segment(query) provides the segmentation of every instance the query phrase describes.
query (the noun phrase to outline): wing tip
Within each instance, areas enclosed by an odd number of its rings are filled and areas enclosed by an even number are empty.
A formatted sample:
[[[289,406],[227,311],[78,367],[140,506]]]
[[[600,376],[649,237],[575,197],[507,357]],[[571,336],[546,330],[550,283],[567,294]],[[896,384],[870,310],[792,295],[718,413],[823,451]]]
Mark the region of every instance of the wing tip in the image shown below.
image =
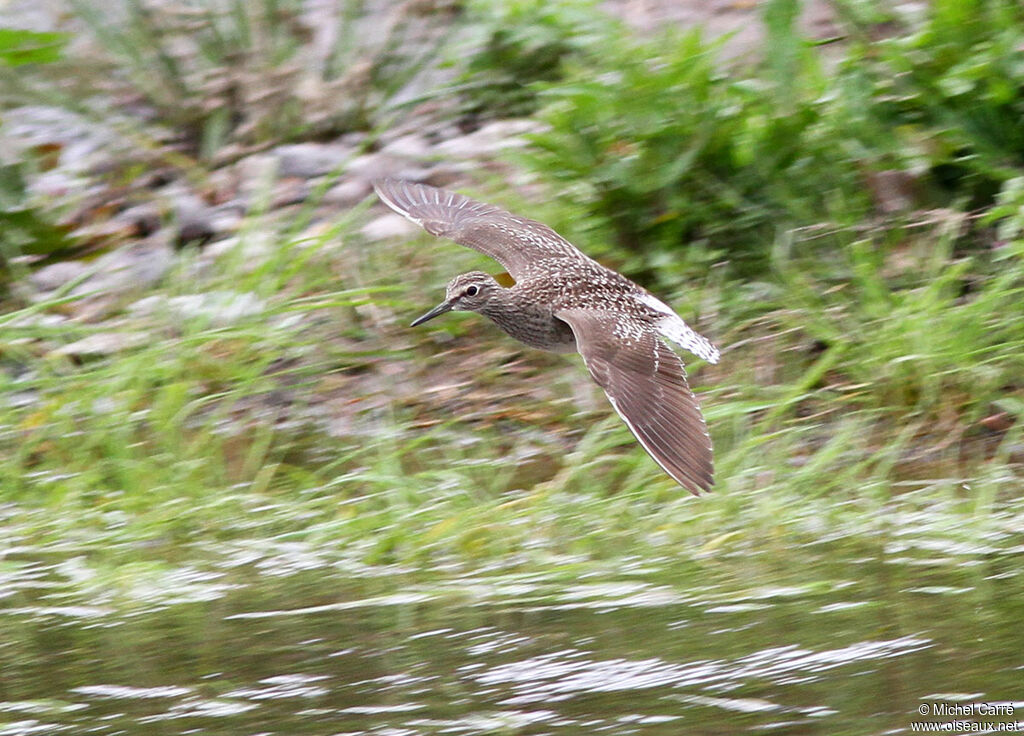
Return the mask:
[[[400,209],[395,199],[396,190],[398,186],[403,183],[398,179],[386,178],[375,178],[370,182],[377,196],[388,206],[397,211]]]
[[[378,177],[371,180],[370,182],[374,190],[380,195],[382,191],[390,189],[403,182],[401,180],[390,177]]]
[[[390,207],[398,211],[404,209],[397,200],[403,194],[407,194],[407,188],[409,183],[403,180],[386,177],[372,179],[371,184],[375,192],[382,201]]]
[[[423,219],[412,214],[412,209],[421,203],[416,201],[413,196],[416,191],[415,187],[423,186],[403,180],[385,177],[371,180],[371,184],[377,195],[385,205],[414,224],[429,230],[426,226]]]
[[[642,440],[640,445],[674,481],[693,495],[699,497],[711,491],[715,483],[713,466],[710,455],[710,446],[708,456],[703,463],[698,460],[695,467],[678,468],[672,467],[654,452],[653,453]]]
[[[694,480],[684,480],[676,477],[673,473],[668,474],[681,486],[693,495],[697,497],[710,493],[715,483],[713,475],[709,474],[706,478],[702,478]]]
[[[670,459],[669,454],[657,443],[651,442],[647,435],[621,407],[618,401],[606,390],[605,392],[613,408],[623,421],[647,455],[675,482],[693,495],[699,497],[705,493],[709,493],[714,485],[714,474],[711,442],[707,443],[707,454],[702,457],[686,457],[687,464],[682,467],[676,459]],[[704,434],[708,437],[705,424]]]

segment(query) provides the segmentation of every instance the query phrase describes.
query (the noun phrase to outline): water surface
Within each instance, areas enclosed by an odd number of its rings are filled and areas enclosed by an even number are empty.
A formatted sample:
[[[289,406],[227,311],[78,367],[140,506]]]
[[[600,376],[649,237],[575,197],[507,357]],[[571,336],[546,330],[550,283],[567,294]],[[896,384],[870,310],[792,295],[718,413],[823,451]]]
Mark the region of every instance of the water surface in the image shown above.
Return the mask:
[[[545,574],[426,572],[352,565],[301,545],[260,542],[212,552],[204,565],[139,571],[127,582],[97,580],[82,555],[11,551],[0,568],[4,607],[0,613],[0,734],[326,734],[406,736],[433,734],[907,734],[920,718],[918,708],[931,701],[1016,703],[1016,720],[1024,720],[1024,556],[1021,545],[888,540],[832,542],[795,549],[763,550],[686,562],[655,560],[579,565],[569,561]]]

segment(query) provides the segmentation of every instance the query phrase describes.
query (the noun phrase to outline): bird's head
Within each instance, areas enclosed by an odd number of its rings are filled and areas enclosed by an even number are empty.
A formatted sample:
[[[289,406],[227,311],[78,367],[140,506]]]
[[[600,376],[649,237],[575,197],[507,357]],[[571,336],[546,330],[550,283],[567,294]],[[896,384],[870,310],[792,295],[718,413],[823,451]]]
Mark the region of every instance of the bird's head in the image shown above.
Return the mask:
[[[473,271],[456,276],[448,284],[446,288],[446,299],[436,307],[414,321],[411,326],[417,326],[433,318],[450,311],[468,311],[481,312],[502,289],[496,280],[488,274],[478,271]]]

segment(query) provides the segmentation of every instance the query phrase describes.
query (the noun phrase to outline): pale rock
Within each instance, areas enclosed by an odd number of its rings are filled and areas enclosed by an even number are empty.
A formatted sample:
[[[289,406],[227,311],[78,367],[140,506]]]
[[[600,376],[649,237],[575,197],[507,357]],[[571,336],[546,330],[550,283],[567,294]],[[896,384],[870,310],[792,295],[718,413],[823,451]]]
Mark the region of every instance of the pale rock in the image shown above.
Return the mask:
[[[445,157],[468,159],[489,158],[508,148],[523,147],[526,143],[524,135],[544,131],[544,126],[536,121],[524,119],[493,121],[473,133],[441,142],[434,148],[435,152]]]
[[[419,231],[420,229],[400,215],[390,213],[381,216],[365,224],[361,229],[362,235],[371,241],[375,241],[407,237]]]
[[[53,291],[85,275],[91,268],[81,261],[61,261],[46,266],[32,273],[28,278],[29,285],[36,291],[43,292]]]
[[[349,178],[339,182],[325,192],[322,200],[322,204],[340,208],[350,208],[358,204],[372,192],[372,186],[365,180],[357,178]]]
[[[49,356],[94,357],[113,354],[144,344],[149,338],[145,333],[128,331],[112,332],[99,332],[88,336],[69,344],[61,346],[49,352]]]
[[[244,318],[261,314],[266,308],[265,302],[252,292],[235,292],[222,290],[203,293],[169,297],[158,295],[143,298],[128,307],[129,314],[136,317],[148,317],[165,314],[176,322],[192,319],[204,319],[215,326],[226,326],[237,323]]]
[[[272,151],[278,162],[278,174],[282,177],[294,177],[306,179],[324,175],[341,168],[353,157],[353,150],[347,146],[331,143],[298,143],[279,146]]]

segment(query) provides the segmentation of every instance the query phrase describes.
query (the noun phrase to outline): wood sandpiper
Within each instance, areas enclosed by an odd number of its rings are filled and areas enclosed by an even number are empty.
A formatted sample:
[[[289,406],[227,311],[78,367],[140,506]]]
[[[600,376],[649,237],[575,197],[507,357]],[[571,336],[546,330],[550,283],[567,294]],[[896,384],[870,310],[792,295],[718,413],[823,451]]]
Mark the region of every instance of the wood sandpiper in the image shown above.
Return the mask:
[[[506,333],[529,346],[559,352],[579,352],[592,377],[605,391],[612,405],[647,452],[675,481],[695,494],[713,485],[712,445],[698,402],[687,383],[683,362],[660,338],[665,337],[710,363],[718,363],[720,352],[704,337],[693,330],[669,306],[626,277],[595,262],[547,226],[453,192],[398,180],[385,179],[373,182],[378,196],[391,208],[435,236],[443,236],[497,260],[516,283],[508,289],[500,285],[493,276],[477,271],[457,275],[447,286],[445,300],[412,323],[414,327],[449,311],[475,311],[489,318]]]

